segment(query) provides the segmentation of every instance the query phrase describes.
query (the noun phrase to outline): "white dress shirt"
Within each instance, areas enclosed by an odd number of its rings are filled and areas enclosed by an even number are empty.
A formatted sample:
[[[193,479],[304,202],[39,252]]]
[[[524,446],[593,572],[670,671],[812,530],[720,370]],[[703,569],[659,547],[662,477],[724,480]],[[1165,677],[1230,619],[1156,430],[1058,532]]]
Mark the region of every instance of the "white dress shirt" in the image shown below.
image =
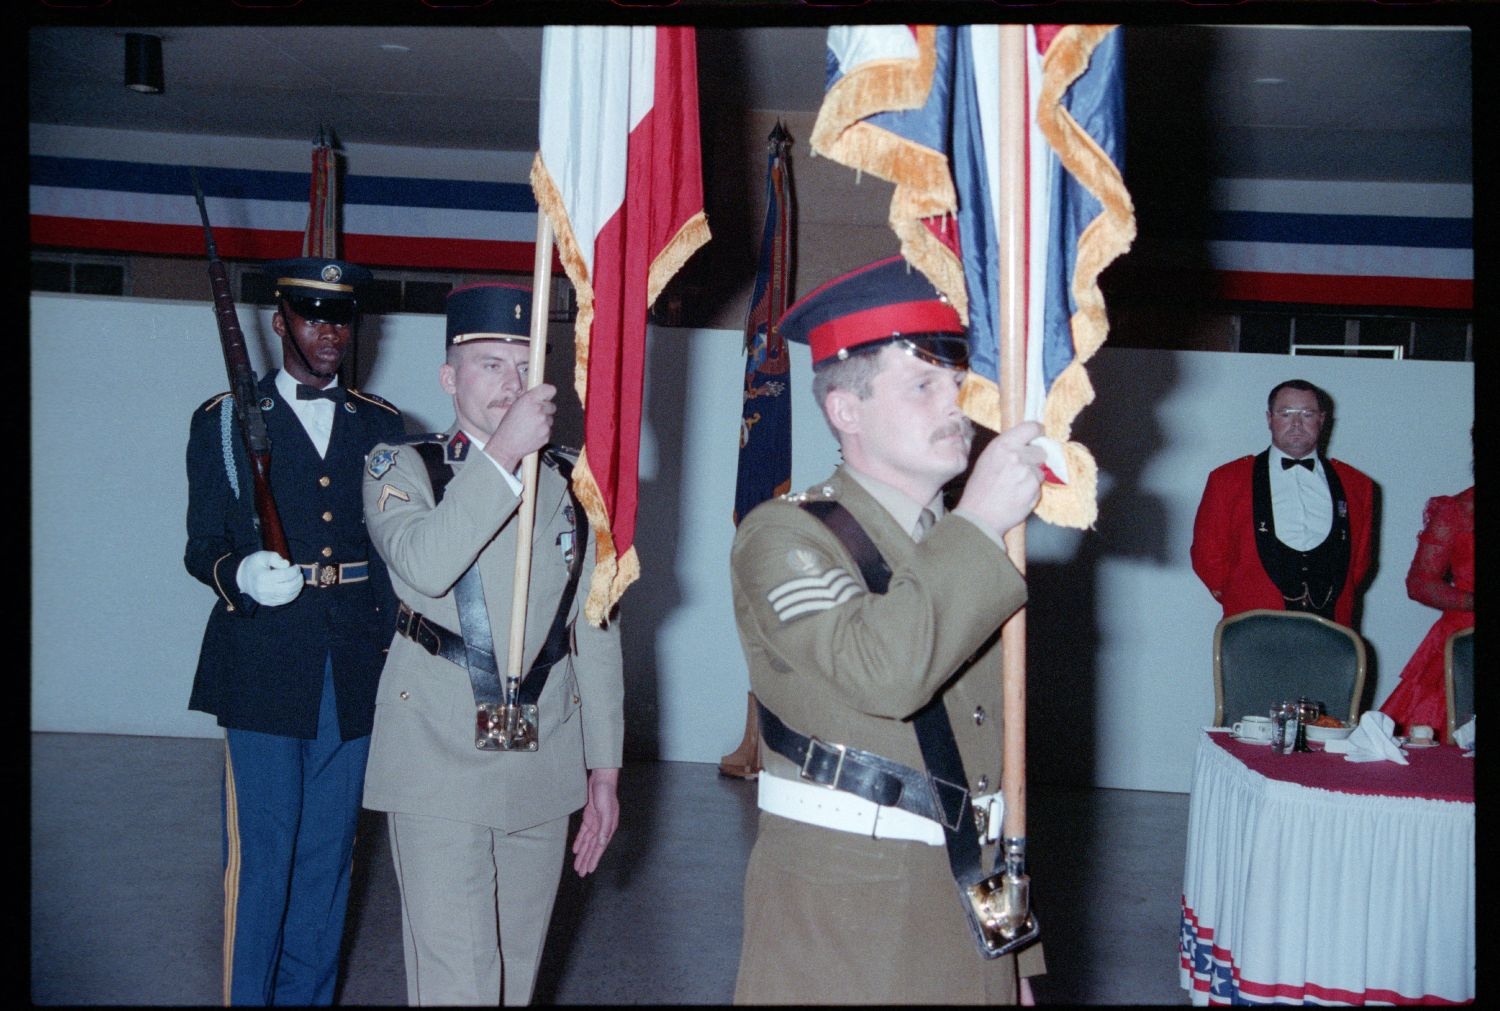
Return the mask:
[[[296,395],[297,380],[284,370],[279,370],[274,381],[283,401],[300,421],[321,456],[325,456],[331,437],[335,410],[340,406],[328,399],[299,400]],[[326,389],[336,388],[338,383],[336,378]]]
[[[1314,464],[1312,472],[1301,466],[1285,468],[1281,462],[1289,456],[1273,445],[1269,450],[1269,468],[1271,499],[1276,536],[1282,542],[1295,550],[1306,551],[1315,548],[1326,539],[1332,527],[1333,511],[1331,495],[1321,459],[1315,454],[1310,457]]]

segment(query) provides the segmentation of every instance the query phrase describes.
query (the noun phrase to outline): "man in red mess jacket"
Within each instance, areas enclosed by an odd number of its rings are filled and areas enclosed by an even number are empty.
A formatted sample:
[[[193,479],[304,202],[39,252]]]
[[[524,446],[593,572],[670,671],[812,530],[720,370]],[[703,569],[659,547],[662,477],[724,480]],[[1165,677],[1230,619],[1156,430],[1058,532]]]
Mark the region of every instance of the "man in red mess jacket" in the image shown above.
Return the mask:
[[[1370,569],[1374,483],[1367,475],[1341,461],[1328,458],[1320,447],[1332,402],[1326,392],[1304,380],[1292,379],[1275,386],[1268,397],[1267,421],[1272,444],[1260,454],[1231,460],[1210,473],[1196,516],[1191,554],[1193,568],[1228,616],[1256,608],[1308,611],[1353,628],[1355,600]]]

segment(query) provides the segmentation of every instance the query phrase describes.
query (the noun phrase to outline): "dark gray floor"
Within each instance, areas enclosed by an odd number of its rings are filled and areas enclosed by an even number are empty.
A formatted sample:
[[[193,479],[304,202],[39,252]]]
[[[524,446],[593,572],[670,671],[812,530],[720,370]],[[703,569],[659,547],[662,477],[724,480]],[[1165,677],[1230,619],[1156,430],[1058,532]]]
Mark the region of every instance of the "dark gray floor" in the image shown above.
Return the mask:
[[[223,744],[208,740],[33,733],[31,783],[31,1000],[43,1005],[191,1005],[219,1003],[222,899],[220,790]],[[721,777],[713,765],[656,762],[628,765],[622,778],[623,824],[599,872],[583,882],[566,870],[536,995],[538,1004],[724,1004],[732,995],[741,929],[743,871],[755,831],[755,784]],[[1100,790],[1066,790],[1030,786],[1030,872],[1050,970],[1035,986],[1041,1003],[1187,1004],[1177,981],[1176,948],[1187,813],[1186,795]],[[403,1004],[405,1000],[397,895],[382,821],[367,812],[358,848],[339,1004]]]

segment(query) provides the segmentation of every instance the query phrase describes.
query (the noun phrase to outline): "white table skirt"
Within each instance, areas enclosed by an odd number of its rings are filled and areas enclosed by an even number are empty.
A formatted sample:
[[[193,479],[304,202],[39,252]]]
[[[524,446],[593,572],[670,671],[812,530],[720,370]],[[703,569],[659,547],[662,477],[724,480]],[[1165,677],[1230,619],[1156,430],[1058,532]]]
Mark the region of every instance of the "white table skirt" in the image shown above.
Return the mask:
[[[1278,1003],[1352,1004],[1472,1002],[1475,992],[1475,853],[1473,804],[1406,797],[1340,793],[1273,780],[1254,772],[1204,734],[1196,754],[1191,793],[1180,947],[1181,981],[1195,1004]]]

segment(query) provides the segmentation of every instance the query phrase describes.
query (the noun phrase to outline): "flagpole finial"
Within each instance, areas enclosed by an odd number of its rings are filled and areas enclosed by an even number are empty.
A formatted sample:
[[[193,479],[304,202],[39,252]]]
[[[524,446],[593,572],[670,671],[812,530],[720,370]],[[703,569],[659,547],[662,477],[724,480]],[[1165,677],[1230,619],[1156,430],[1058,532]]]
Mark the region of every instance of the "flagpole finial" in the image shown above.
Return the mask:
[[[768,136],[768,143],[774,148],[787,146],[791,140],[790,134],[786,130],[780,117],[778,117],[774,128]]]

